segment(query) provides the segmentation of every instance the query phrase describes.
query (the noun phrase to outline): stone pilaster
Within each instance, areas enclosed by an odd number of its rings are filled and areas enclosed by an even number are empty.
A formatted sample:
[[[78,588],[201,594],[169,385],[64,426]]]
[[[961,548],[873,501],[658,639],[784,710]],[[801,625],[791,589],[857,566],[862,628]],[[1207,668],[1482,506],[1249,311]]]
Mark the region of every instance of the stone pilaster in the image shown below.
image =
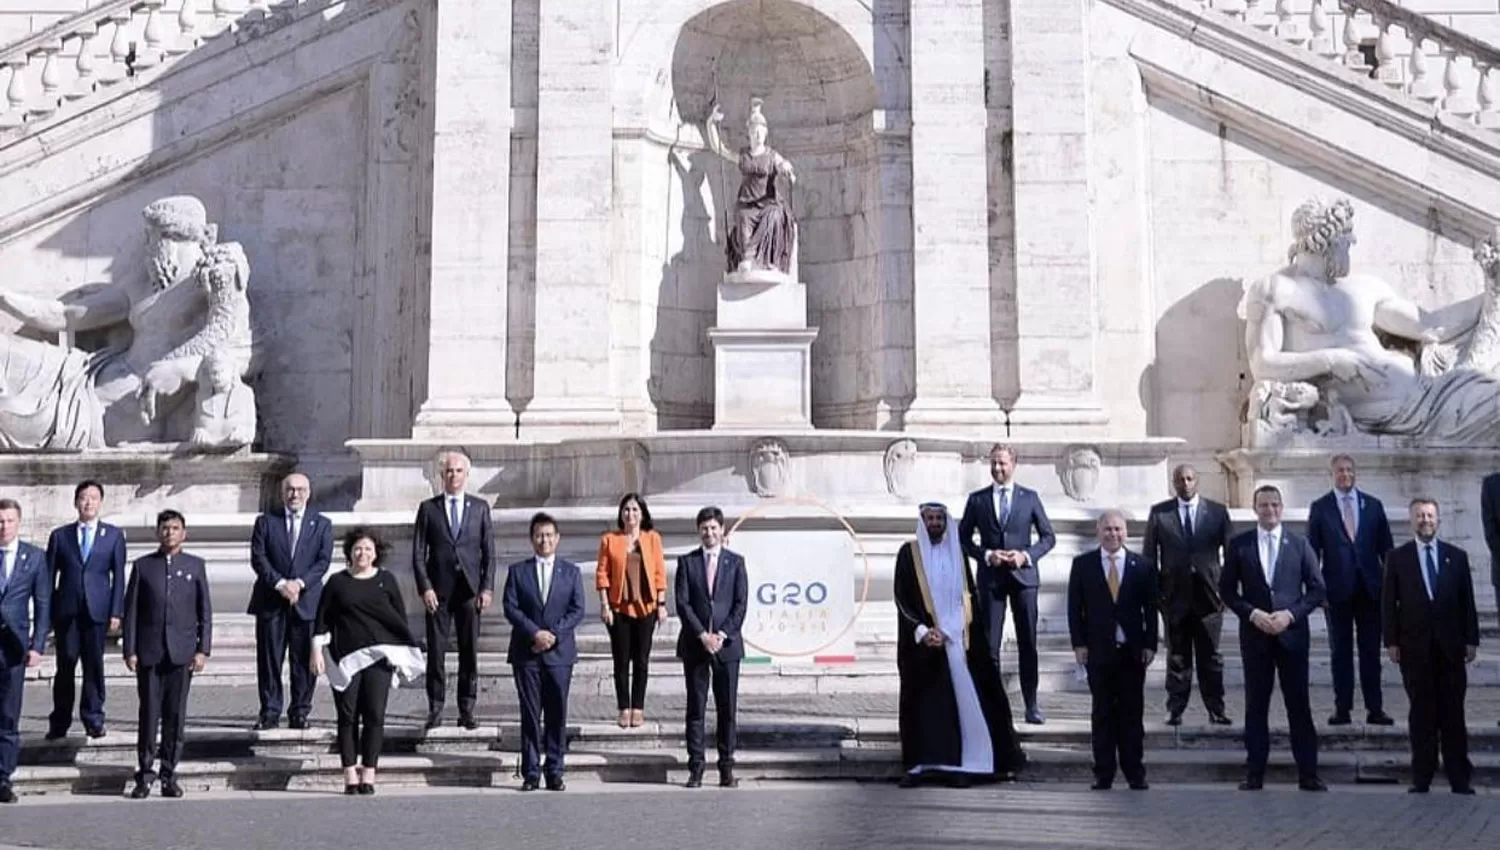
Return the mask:
[[[537,125],[536,286],[533,398],[518,417],[522,439],[619,431],[621,412],[611,390],[610,264],[613,162],[611,65],[613,57],[614,16],[602,12],[597,4],[545,0],[540,9]]]
[[[515,414],[506,397],[507,319],[507,276],[509,237],[509,189],[512,118],[511,99],[511,0],[444,0],[436,6],[435,123],[433,141],[432,252],[426,398],[416,416],[412,435],[417,439],[511,438],[515,436]]]
[[[1088,0],[1010,0],[1014,184],[1015,284],[1018,335],[1014,345],[1019,394],[1008,413],[1012,437],[1101,433],[1108,420],[1096,393],[1097,319],[1094,239],[1089,180],[1090,146]]]
[[[992,391],[987,225],[986,114],[984,83],[983,0],[911,0],[911,120],[915,382],[915,397],[904,418],[905,428],[916,430],[972,430],[978,427],[1003,425],[1003,417]]]

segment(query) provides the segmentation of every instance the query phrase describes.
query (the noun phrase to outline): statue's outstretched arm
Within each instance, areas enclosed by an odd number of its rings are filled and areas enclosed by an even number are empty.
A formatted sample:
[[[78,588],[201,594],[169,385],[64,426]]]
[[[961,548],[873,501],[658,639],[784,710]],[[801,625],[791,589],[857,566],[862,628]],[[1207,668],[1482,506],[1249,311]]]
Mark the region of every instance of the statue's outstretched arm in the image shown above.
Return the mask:
[[[76,302],[66,303],[56,299],[39,298],[0,289],[0,309],[16,318],[29,327],[46,332],[84,331],[103,327],[122,321],[129,316],[130,299],[121,285],[112,285],[85,296]]]
[[[720,135],[719,126],[724,116],[716,102],[711,108],[711,112],[704,125],[706,142],[709,150],[738,167],[738,155],[726,147]]]
[[[1378,304],[1375,315],[1375,325],[1383,331],[1406,338],[1424,342],[1451,342],[1471,332],[1478,322],[1485,296],[1481,294],[1432,310],[1426,310],[1407,300],[1393,295]]]

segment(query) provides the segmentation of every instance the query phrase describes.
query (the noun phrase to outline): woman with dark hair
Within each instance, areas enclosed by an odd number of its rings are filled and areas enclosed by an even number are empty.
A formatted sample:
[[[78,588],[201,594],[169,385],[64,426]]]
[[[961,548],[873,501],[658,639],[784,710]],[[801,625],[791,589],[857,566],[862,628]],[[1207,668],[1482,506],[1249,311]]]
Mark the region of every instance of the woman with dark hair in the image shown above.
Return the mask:
[[[621,499],[617,514],[617,528],[601,536],[597,561],[596,586],[600,596],[601,618],[609,631],[614,668],[614,677],[620,728],[641,726],[644,721],[644,702],[652,640],[656,624],[668,616],[665,603],[667,582],[662,540],[654,529],[647,504],[638,493],[628,493]]]
[[[355,527],[345,535],[342,548],[349,568],[327,580],[316,616],[311,667],[315,676],[327,675],[336,706],[338,743],[345,776],[345,794],[373,795],[375,775],[382,746],[387,699],[396,682],[409,683],[425,671],[425,659],[410,631],[397,578],[378,567],[389,553],[389,545],[370,527]],[[325,646],[330,653],[325,661]]]

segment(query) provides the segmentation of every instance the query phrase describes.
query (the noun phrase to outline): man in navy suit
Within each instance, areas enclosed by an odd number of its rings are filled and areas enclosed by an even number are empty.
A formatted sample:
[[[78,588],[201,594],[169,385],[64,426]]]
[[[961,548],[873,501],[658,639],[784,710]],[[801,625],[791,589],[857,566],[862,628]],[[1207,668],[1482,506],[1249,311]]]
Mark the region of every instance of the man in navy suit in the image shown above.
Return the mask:
[[[464,492],[470,468],[469,458],[460,451],[444,451],[439,460],[444,492],[421,503],[416,514],[411,565],[426,614],[427,668],[425,677],[429,708],[426,723],[428,729],[439,727],[446,696],[445,657],[449,646],[456,642],[459,657],[457,693],[460,727],[473,730],[479,727],[474,712],[478,690],[477,646],[480,630],[480,616],[493,602],[492,529],[489,503]]]
[[[290,656],[291,701],[287,714],[291,729],[305,729],[311,709],[315,679],[310,668],[313,627],[325,577],[331,562],[333,546],[332,522],[309,507],[310,481],[304,474],[294,473],[282,480],[283,511],[259,515],[254,524],[250,541],[251,565],[256,575],[247,611],[255,620],[259,714],[254,730],[276,729],[283,706],[282,664]]]
[[[184,794],[175,774],[181,748],[191,675],[204,669],[212,644],[212,607],[204,560],[181,550],[186,537],[185,517],[173,509],[158,513],[156,531],[160,549],[135,561],[126,590],[123,632],[123,652],[127,668],[136,675],[139,704],[137,748],[139,767],[130,796],[134,799],[145,799],[157,774],[151,769],[159,751],[162,796],[176,799]],[[161,733],[161,747],[156,749],[158,725]]]
[[[509,566],[503,590],[503,612],[512,628],[506,661],[512,665],[521,708],[522,791],[536,791],[543,771],[548,791],[565,791],[564,768],[568,698],[573,668],[578,657],[574,633],[585,615],[585,591],[578,566],[556,556],[560,534],[555,520],[544,512],[532,516],[529,532],[535,556]],[[539,763],[545,745],[545,765]]]
[[[1037,700],[1039,673],[1036,635],[1038,611],[1039,560],[1055,546],[1055,534],[1037,492],[1013,483],[1018,456],[1011,446],[996,444],[988,454],[994,484],[969,494],[958,532],[966,555],[978,563],[976,580],[979,602],[979,616],[985,623],[992,656],[998,669],[1007,604],[1014,606],[1015,631],[1018,648],[1020,683],[1026,708],[1025,721],[1036,726],[1045,722]]]
[[[1143,717],[1145,675],[1159,645],[1158,605],[1159,579],[1154,564],[1125,549],[1126,521],[1120,510],[1107,510],[1097,519],[1098,548],[1073,559],[1068,588],[1068,623],[1075,660],[1086,668],[1092,699],[1091,730],[1094,758],[1095,790],[1109,790],[1118,766],[1132,790],[1146,790]]]
[[[78,521],[54,529],[49,536],[46,559],[54,585],[51,613],[55,634],[56,672],[53,684],[53,710],[49,718],[48,741],[65,737],[71,724],[75,695],[75,673],[81,660],[83,671],[83,686],[77,712],[90,739],[106,735],[104,705],[105,697],[104,652],[107,633],[119,630],[123,613],[126,576],[126,538],[121,529],[99,520],[103,498],[103,486],[90,479],[77,485],[74,498]]]
[[[52,581],[42,549],[18,540],[22,508],[13,499],[0,499],[0,803],[15,803],[16,797],[11,785],[11,777],[17,765],[20,748],[19,724],[26,669],[41,665],[49,625]]]
[[[675,577],[675,597],[680,626],[676,654],[683,663],[687,689],[686,740],[689,759],[688,788],[700,788],[705,767],[705,720],[708,692],[712,690],[717,718],[716,737],[720,786],[730,788],[738,786],[733,770],[737,738],[736,708],[739,667],[745,651],[741,631],[748,604],[748,577],[743,557],[723,547],[724,516],[718,507],[704,507],[695,517],[701,546],[678,559]]]
[[[1481,518],[1486,542],[1490,557],[1490,578],[1494,591],[1497,609],[1500,609],[1500,473],[1495,473],[1483,478],[1481,486]]]
[[[1330,462],[1334,488],[1310,505],[1306,539],[1320,559],[1322,576],[1327,590],[1326,617],[1336,708],[1328,723],[1333,726],[1351,724],[1354,681],[1354,645],[1357,632],[1360,683],[1368,724],[1389,726],[1395,722],[1384,710],[1381,682],[1381,603],[1383,563],[1394,545],[1389,523],[1380,499],[1356,489],[1355,461],[1348,454],[1337,454]]]
[[[1280,490],[1273,486],[1260,486],[1253,495],[1258,528],[1233,538],[1225,563],[1219,590],[1226,604],[1240,619],[1240,639],[1245,681],[1245,741],[1248,755],[1246,780],[1240,784],[1241,790],[1261,790],[1270,747],[1268,716],[1271,694],[1279,678],[1290,729],[1292,748],[1299,773],[1299,788],[1308,791],[1327,791],[1327,787],[1317,776],[1317,735],[1311,714],[1308,676],[1310,637],[1308,617],[1324,602],[1325,590],[1313,550],[1306,540],[1285,530],[1281,524],[1283,506]]]

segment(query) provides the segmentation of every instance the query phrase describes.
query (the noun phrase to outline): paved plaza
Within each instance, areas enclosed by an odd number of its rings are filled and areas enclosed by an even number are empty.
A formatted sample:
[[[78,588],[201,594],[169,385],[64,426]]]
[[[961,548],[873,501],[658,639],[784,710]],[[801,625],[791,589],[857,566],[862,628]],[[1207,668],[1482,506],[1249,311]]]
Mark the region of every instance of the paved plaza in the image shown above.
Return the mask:
[[[238,850],[268,848],[391,850],[523,847],[567,848],[710,847],[720,850],[792,848],[1096,848],[1158,850],[1169,847],[1262,850],[1417,848],[1493,848],[1500,844],[1500,796],[1487,793],[1464,799],[1440,792],[1422,798],[1391,789],[1338,789],[1316,796],[1278,787],[1254,795],[1220,787],[1158,786],[1149,791],[1098,793],[1060,786],[901,790],[881,784],[768,784],[729,791],[574,783],[567,793],[384,791],[374,798],[345,798],[340,795],[223,793],[176,800],[70,799],[31,801],[4,809],[0,842],[19,847],[59,850],[108,846],[113,850]]]

